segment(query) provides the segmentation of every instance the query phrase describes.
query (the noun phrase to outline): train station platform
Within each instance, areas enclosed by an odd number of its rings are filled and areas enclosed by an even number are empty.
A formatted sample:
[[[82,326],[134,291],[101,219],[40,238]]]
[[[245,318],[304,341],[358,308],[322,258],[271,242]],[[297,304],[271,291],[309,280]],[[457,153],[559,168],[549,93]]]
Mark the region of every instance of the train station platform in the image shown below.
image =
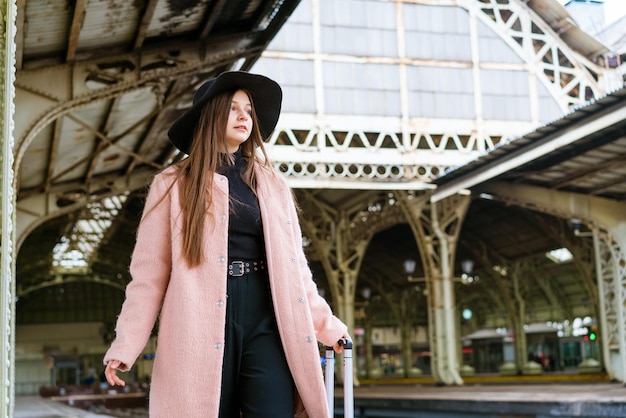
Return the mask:
[[[623,384],[596,380],[574,382],[510,383],[467,383],[461,386],[439,386],[428,383],[388,383],[364,384],[354,389],[355,418],[399,418],[403,417],[422,418],[543,418],[551,417],[570,418],[626,417],[626,388]],[[145,409],[114,414],[102,414],[84,411],[52,400],[34,397],[17,397],[14,418],[147,418]],[[343,417],[343,393],[340,387],[336,388],[335,417]]]
[[[380,418],[384,417],[395,418],[405,417],[424,418],[543,418],[551,417],[572,418],[626,417],[626,388],[622,383],[594,382],[590,383],[493,384],[466,384],[462,386],[410,385],[365,385],[355,388],[355,417]],[[341,417],[343,405],[340,392],[338,388],[335,412],[337,417]]]
[[[109,415],[98,414],[69,406],[67,404],[38,396],[17,396],[15,399],[15,405],[13,418],[114,418]]]

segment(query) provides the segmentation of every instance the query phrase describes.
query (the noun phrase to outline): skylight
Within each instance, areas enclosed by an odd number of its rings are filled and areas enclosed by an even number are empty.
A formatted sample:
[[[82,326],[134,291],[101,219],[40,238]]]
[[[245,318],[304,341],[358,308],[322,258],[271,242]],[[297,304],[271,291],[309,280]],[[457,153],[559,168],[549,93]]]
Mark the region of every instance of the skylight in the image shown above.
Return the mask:
[[[84,274],[88,273],[90,258],[96,251],[126,200],[127,195],[120,195],[106,198],[100,201],[89,203],[81,212],[71,229],[61,237],[53,249],[52,269],[54,273],[65,273]]]
[[[546,253],[546,257],[547,257],[552,261],[557,264],[561,264],[566,263],[572,261],[573,257],[572,253],[566,248],[559,248]]]

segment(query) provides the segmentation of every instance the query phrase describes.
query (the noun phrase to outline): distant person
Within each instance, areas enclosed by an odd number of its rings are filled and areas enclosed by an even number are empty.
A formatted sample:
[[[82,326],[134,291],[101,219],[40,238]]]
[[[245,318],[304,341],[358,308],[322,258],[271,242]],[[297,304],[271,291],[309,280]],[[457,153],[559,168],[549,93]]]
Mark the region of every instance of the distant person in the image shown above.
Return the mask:
[[[292,193],[281,176],[270,164],[263,143],[275,128],[281,110],[282,92],[277,83],[266,77],[245,72],[226,72],[205,82],[194,95],[193,104],[169,129],[171,143],[190,156],[157,174],[152,182],[139,228],[130,268],[132,277],[116,327],[116,337],[104,358],[107,380],[112,385],[125,385],[116,372],[129,370],[143,349],[159,314],[158,342],[153,370],[149,412],[151,417],[258,418],[329,417],[317,340],[342,352],[338,340],[348,336],[346,325],[333,315],[327,302],[319,295],[304,254],[298,216]]]
[[[556,371],[557,367],[556,366],[556,358],[554,354],[550,354],[548,358],[548,363],[550,372],[551,371]]]

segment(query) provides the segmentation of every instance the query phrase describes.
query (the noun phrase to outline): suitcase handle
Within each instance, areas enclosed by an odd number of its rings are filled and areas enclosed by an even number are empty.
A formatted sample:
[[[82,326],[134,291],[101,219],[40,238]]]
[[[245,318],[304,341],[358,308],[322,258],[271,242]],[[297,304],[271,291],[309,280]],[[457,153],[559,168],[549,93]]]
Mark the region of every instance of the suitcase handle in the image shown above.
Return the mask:
[[[353,344],[351,340],[347,338],[343,338],[337,341],[339,345],[344,347],[344,349],[350,350],[353,348]]]
[[[351,339],[347,338],[340,338],[337,343],[345,349],[351,349],[353,348],[353,344]],[[332,350],[334,351],[333,347],[325,345],[325,349],[328,350]]]
[[[351,340],[347,338],[341,338],[338,342],[344,349],[343,354],[344,398],[344,418],[353,418],[354,414],[353,385],[353,356],[352,354],[353,344]],[[326,351],[325,380],[327,400],[331,417],[334,417],[334,351],[333,347],[325,346]]]

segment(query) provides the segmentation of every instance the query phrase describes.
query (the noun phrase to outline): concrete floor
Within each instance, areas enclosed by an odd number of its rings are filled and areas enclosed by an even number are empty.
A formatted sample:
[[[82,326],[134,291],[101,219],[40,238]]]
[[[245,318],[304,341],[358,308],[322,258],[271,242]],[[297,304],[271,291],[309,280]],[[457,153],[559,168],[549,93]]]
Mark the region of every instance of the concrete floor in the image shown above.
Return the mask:
[[[355,398],[404,399],[424,399],[489,401],[510,402],[528,401],[533,402],[552,402],[556,400],[563,402],[621,402],[626,404],[626,387],[619,383],[574,383],[522,384],[495,385],[491,384],[466,384],[462,386],[410,385],[371,385],[355,388],[354,392]],[[341,389],[337,389],[336,395],[341,397]]]
[[[467,408],[470,404],[495,405],[516,405],[523,404],[527,407],[533,405],[572,405],[571,410],[583,410],[585,406],[603,407],[607,405],[611,406],[611,414],[601,416],[626,417],[626,387],[620,383],[600,382],[598,383],[562,383],[528,384],[468,384],[461,386],[439,386],[428,384],[403,384],[365,385],[354,388],[355,404],[367,404],[371,402],[396,403],[404,403],[411,402],[417,408],[436,405],[437,409],[456,404]],[[84,411],[56,402],[36,396],[17,397],[13,418],[115,418],[123,416],[132,417],[146,416],[146,411],[139,411],[137,415],[105,415]],[[336,398],[342,398],[343,392],[341,388],[336,388]]]
[[[68,406],[62,403],[57,402],[37,396],[18,396],[15,400],[15,405],[13,418],[109,418],[112,416],[92,413]]]

